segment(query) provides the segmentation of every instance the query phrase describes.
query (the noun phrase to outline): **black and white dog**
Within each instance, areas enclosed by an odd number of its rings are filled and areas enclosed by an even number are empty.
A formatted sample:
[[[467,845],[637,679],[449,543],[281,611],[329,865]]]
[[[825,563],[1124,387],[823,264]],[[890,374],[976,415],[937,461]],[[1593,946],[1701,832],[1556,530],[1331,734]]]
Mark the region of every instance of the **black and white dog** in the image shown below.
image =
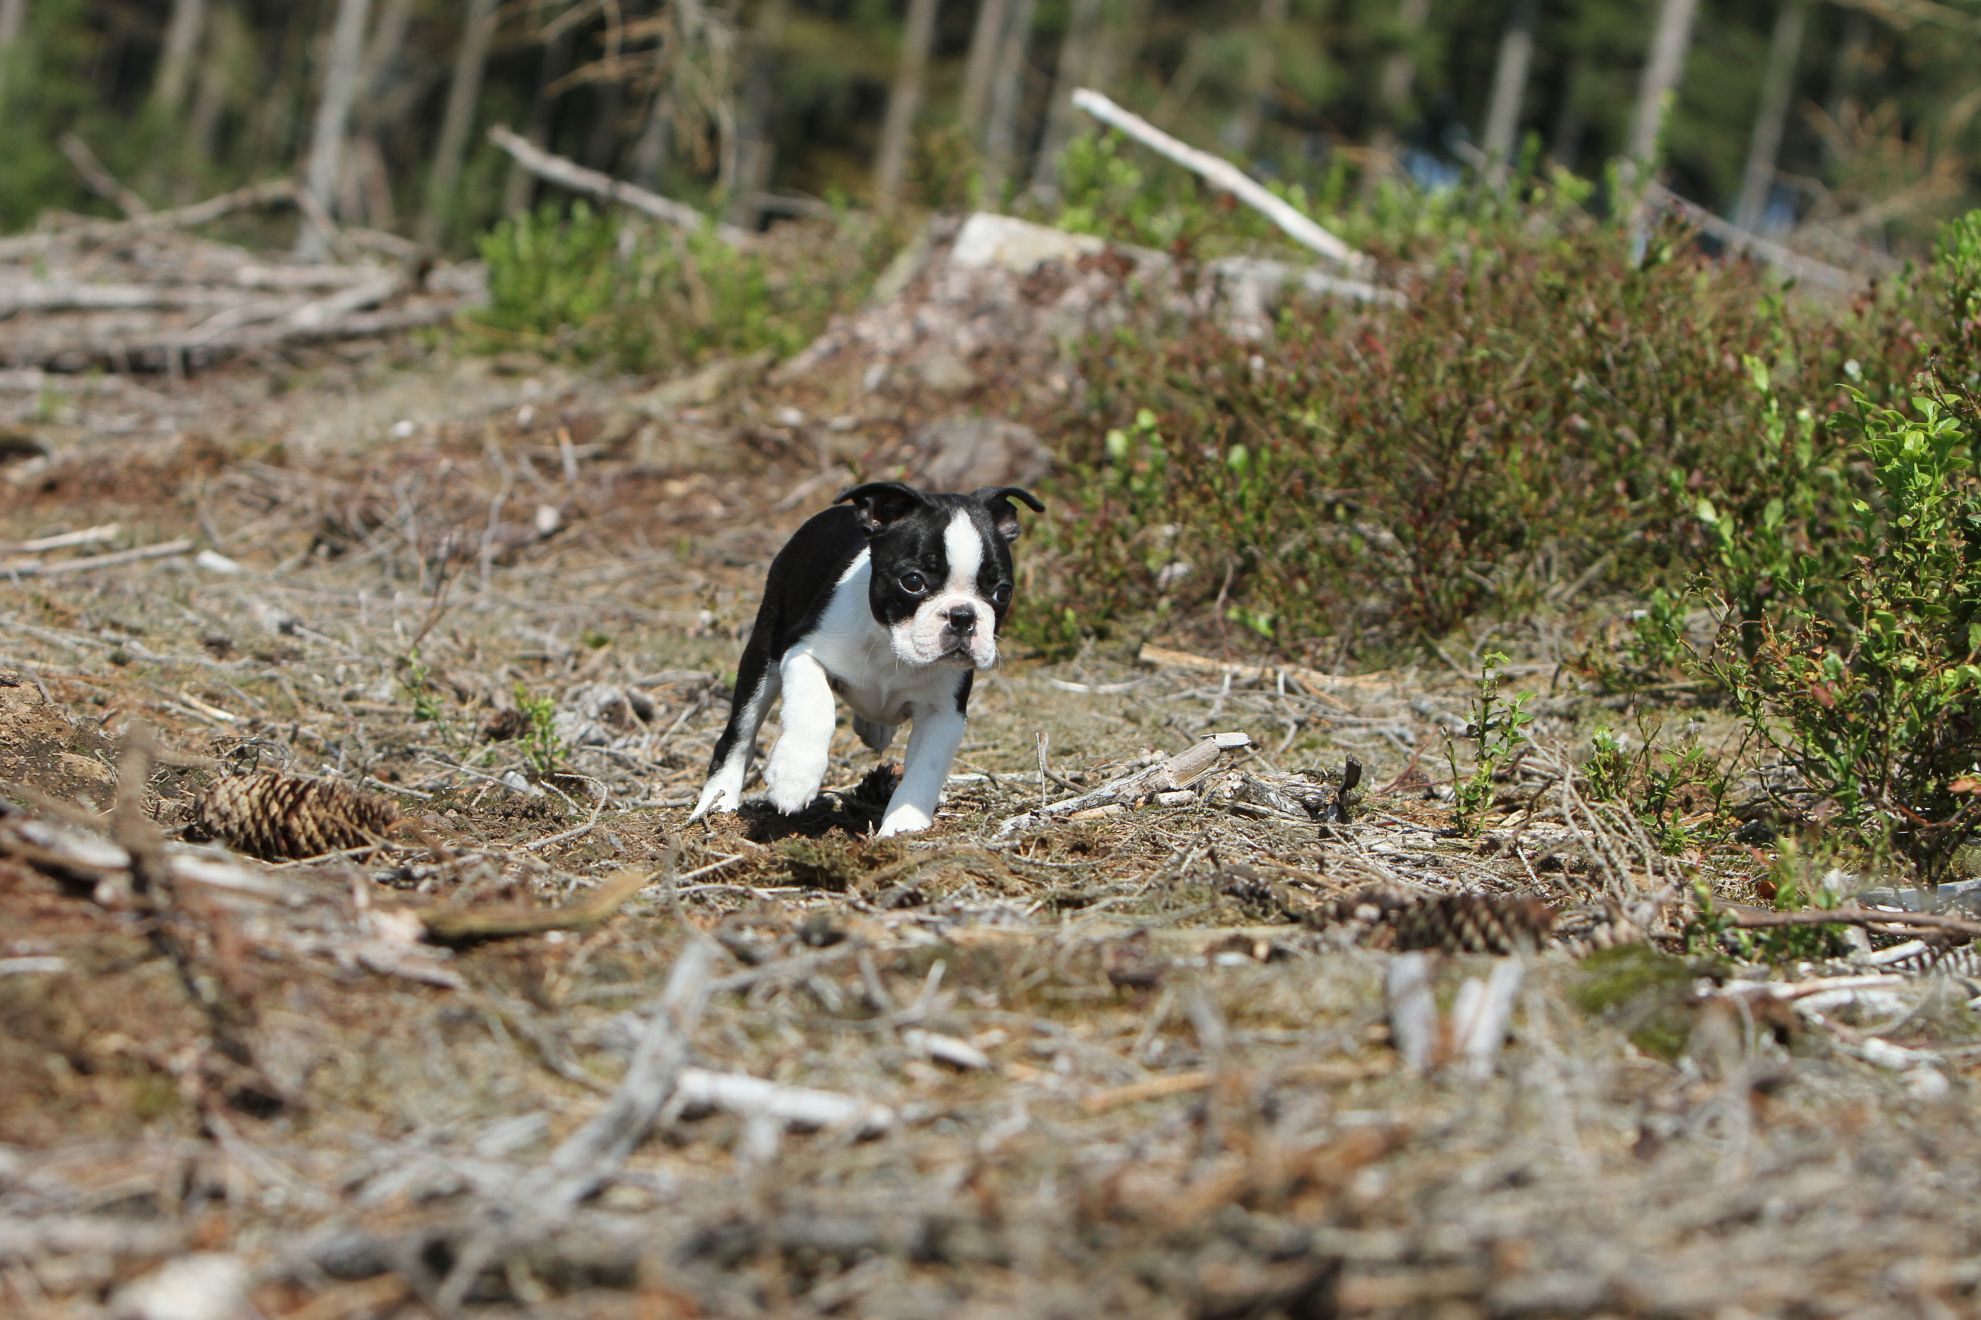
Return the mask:
[[[854,731],[868,748],[884,751],[902,721],[913,720],[901,780],[882,817],[882,836],[922,830],[930,825],[954,755],[962,740],[974,671],[991,667],[997,656],[996,630],[1012,603],[1013,575],[1010,545],[1020,534],[1014,499],[1042,513],[1042,503],[1018,487],[989,487],[967,494],[934,494],[892,482],[862,484],[840,493],[832,507],[808,520],[773,560],[753,630],[740,660],[731,714],[714,750],[709,777],[690,819],[740,806],[755,737],[773,700],[782,695],[782,730],[764,771],[770,802],[787,815],[813,802],[823,784],[835,722],[835,692],[851,706]]]

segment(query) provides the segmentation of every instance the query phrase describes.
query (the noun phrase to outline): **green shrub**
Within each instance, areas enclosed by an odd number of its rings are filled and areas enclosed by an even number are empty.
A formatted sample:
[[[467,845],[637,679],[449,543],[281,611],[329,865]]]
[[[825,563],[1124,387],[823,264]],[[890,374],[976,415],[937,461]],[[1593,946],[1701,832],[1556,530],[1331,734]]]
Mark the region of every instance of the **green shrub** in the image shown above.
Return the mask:
[[[1936,241],[1934,270],[1941,281],[1941,309],[1948,328],[1948,353],[1942,367],[1969,389],[1981,387],[1981,209],[1944,225]]]
[[[1851,435],[1869,473],[1870,487],[1849,503],[1834,553],[1802,555],[1780,579],[1778,597],[1764,606],[1750,647],[1722,647],[1707,666],[1731,691],[1754,729],[1780,749],[1814,790],[1835,802],[1840,818],[1873,845],[1889,840],[1928,880],[1937,879],[1981,819],[1981,651],[1981,413],[1972,397],[1929,377],[1909,411],[1877,406],[1862,397],[1838,427]]]
[[[1587,224],[1565,234],[1506,235],[1424,278],[1400,311],[1311,303],[1286,309],[1272,345],[1234,340],[1206,322],[1151,340],[1122,335],[1092,345],[1084,364],[1089,391],[1068,427],[1073,439],[1055,493],[1071,516],[1054,519],[1021,636],[1070,609],[1097,628],[1240,625],[1285,652],[1355,653],[1440,636],[1475,614],[1510,615],[1534,604],[1547,583],[1584,576],[1593,589],[1688,585],[1713,539],[1698,517],[1701,498],[1742,513],[1761,499],[1762,450],[1797,443],[1800,413],[1818,419],[1844,400],[1831,383],[1883,322],[1867,310],[1862,333],[1821,309],[1784,305],[1750,269],[1721,267],[1666,240],[1642,263],[1632,260],[1625,235]],[[1831,460],[1818,450],[1780,460],[1816,468]],[[1771,362],[1767,390],[1755,388],[1757,362]]]
[[[489,302],[472,320],[477,342],[493,349],[521,344],[559,356],[635,373],[661,373],[719,354],[740,354],[764,350],[787,356],[813,339],[834,312],[854,304],[870,284],[887,247],[885,235],[839,227],[828,232],[787,227],[759,244],[739,247],[725,242],[708,229],[686,232],[629,223],[577,201],[565,215],[553,205],[499,222],[478,244],[488,269]]]

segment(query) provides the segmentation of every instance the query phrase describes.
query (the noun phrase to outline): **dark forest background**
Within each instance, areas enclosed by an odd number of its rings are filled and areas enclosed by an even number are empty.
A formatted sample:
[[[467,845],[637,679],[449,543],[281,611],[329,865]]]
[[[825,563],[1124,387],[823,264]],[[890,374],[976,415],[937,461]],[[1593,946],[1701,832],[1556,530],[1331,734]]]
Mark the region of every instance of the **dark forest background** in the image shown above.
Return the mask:
[[[753,227],[836,203],[880,208],[995,203],[1054,188],[1063,143],[1087,127],[1067,105],[1072,87],[1093,86],[1173,132],[1286,182],[1403,177],[1436,189],[1483,162],[1528,151],[1588,176],[1612,159],[1658,156],[1665,181],[1679,193],[1756,232],[1800,229],[1813,243],[1913,250],[1939,221],[1981,201],[1981,4],[1974,0],[1495,0],[1253,0],[1244,6],[1173,0],[826,0],[0,0],[0,229],[26,227],[48,208],[114,213],[118,184],[156,207],[281,174],[306,179],[340,218],[462,250],[497,217],[527,207],[540,184],[486,142],[489,126],[509,126],[552,151]]]

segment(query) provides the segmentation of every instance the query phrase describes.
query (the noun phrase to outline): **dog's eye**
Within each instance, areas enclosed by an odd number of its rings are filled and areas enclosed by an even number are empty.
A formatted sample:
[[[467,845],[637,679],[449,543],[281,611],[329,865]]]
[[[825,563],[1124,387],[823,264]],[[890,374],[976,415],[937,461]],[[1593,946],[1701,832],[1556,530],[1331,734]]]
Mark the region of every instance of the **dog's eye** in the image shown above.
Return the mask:
[[[1009,603],[1012,592],[1011,584],[1006,583],[999,583],[992,592],[990,599],[994,607],[1002,609]]]
[[[925,593],[927,589],[927,582],[922,574],[915,571],[910,571],[901,575],[897,581],[903,591],[909,594],[918,596]]]

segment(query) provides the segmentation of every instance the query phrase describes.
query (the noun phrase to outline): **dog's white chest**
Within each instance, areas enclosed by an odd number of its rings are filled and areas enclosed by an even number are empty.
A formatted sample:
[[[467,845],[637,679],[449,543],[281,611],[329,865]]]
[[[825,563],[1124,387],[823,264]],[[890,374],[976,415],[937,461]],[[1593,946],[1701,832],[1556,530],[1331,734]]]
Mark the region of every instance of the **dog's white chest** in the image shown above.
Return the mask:
[[[832,690],[855,714],[878,723],[903,723],[919,710],[924,710],[946,697],[954,703],[957,681],[961,676],[954,666],[945,666],[936,672],[918,672],[908,684],[890,684],[871,674],[840,674],[828,666],[826,672],[832,681]]]

